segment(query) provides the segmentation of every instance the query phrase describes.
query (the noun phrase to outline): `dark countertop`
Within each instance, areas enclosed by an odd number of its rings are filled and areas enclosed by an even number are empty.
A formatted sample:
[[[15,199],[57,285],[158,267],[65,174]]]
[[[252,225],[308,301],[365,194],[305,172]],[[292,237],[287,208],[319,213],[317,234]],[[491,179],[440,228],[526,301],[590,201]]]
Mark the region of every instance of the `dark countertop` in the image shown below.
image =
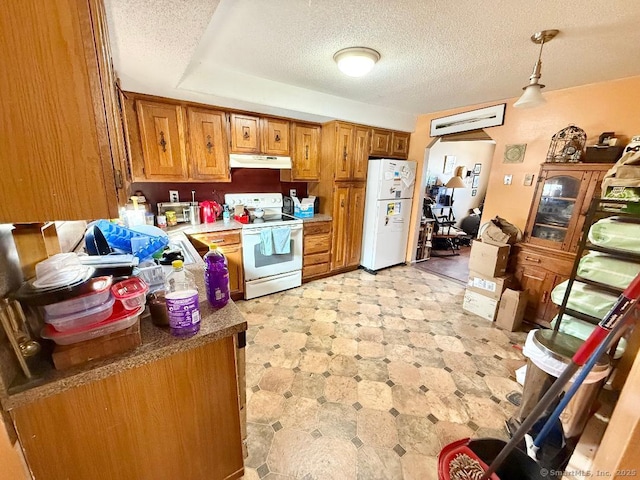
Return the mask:
[[[304,224],[308,223],[323,222],[332,220],[332,216],[325,214],[316,214],[313,216],[315,217],[302,219]]]
[[[142,318],[140,324],[142,345],[131,351],[123,354],[65,370],[50,369],[44,373],[44,382],[21,392],[9,395],[1,400],[3,409],[9,410],[93,381],[97,381],[125,370],[133,368],[188,350],[192,349],[246,330],[247,324],[243,316],[231,299],[224,308],[217,310],[211,308],[206,299],[204,284],[203,263],[194,248],[192,255],[200,261],[184,267],[194,274],[200,294],[200,309],[202,318],[200,330],[195,336],[185,339],[176,338],[170,334],[168,328],[160,328],[152,324],[149,316]],[[182,231],[169,232],[172,237],[181,237],[189,244]]]

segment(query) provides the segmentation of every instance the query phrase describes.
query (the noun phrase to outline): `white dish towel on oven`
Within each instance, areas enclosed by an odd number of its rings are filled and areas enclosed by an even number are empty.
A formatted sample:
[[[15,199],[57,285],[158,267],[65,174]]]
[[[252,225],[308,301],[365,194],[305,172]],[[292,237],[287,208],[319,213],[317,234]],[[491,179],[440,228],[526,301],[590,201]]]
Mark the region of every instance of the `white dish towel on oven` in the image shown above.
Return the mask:
[[[265,256],[271,256],[274,252],[273,243],[272,228],[263,228],[260,232],[260,253]]]
[[[290,248],[291,228],[287,226],[281,227],[276,227],[272,229],[274,250],[275,254],[290,254]]]

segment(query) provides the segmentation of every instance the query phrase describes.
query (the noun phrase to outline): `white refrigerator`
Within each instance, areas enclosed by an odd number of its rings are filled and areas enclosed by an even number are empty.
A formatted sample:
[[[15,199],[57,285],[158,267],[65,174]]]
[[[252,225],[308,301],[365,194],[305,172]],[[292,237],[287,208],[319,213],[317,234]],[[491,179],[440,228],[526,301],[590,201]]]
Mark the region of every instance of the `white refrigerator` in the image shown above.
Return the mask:
[[[411,161],[387,159],[370,159],[368,163],[367,185],[366,189],[361,266],[370,271],[374,271],[387,267],[405,262],[413,193],[416,176],[416,162]]]

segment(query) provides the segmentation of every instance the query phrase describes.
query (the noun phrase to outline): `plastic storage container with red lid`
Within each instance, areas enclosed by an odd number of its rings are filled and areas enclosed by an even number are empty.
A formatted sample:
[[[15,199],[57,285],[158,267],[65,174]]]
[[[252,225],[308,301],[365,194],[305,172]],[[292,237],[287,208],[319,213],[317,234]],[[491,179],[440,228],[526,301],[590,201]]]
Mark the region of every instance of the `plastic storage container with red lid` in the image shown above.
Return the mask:
[[[125,309],[134,310],[145,305],[145,297],[149,290],[148,286],[141,278],[133,277],[114,284],[111,288],[111,292],[116,299],[121,301]]]
[[[104,304],[109,299],[110,291],[112,284],[112,276],[93,277],[86,286],[88,292],[89,292],[71,299],[56,303],[44,306],[44,310],[48,316],[54,316],[58,317],[84,311]]]
[[[115,301],[112,295],[107,295],[107,301],[100,305],[78,312],[57,316],[45,314],[45,322],[52,325],[58,332],[67,331],[96,324],[108,319],[112,314]]]
[[[107,319],[102,322],[96,324],[62,332],[58,331],[51,325],[47,324],[41,331],[41,337],[53,340],[56,344],[63,345],[68,345],[89,340],[113,333],[130,327],[138,321],[139,316],[144,310],[144,305],[135,310],[126,310],[120,302],[115,302],[112,315]]]

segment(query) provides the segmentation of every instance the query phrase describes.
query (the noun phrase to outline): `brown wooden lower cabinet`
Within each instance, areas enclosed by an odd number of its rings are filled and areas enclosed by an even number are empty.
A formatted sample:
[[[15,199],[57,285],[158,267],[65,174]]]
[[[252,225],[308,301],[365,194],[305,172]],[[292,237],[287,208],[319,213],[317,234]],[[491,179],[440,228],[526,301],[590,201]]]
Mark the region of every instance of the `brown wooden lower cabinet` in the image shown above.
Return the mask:
[[[551,300],[551,293],[554,287],[568,278],[571,272],[575,256],[570,253],[523,243],[515,246],[512,253],[512,264],[511,269],[521,289],[528,293],[528,301],[524,319],[548,327],[551,321],[557,312],[557,307]]]
[[[225,231],[218,232],[190,235],[188,237],[202,258],[208,252],[210,243],[216,243],[221,251],[226,256],[229,270],[229,284],[231,297],[235,300],[244,298],[244,281],[242,251],[242,247],[240,241],[240,235],[239,231]]]
[[[360,263],[363,228],[365,189],[364,183],[336,183],[334,190],[333,229],[332,241],[333,243],[331,265],[332,271],[337,271],[356,268]]]
[[[331,221],[324,222],[304,223],[303,266],[303,281],[307,281],[324,276],[330,272],[331,246]]]
[[[34,477],[51,480],[176,479],[235,479],[243,476],[243,465],[234,338],[231,336],[77,387],[14,409],[11,413],[28,465]]]

